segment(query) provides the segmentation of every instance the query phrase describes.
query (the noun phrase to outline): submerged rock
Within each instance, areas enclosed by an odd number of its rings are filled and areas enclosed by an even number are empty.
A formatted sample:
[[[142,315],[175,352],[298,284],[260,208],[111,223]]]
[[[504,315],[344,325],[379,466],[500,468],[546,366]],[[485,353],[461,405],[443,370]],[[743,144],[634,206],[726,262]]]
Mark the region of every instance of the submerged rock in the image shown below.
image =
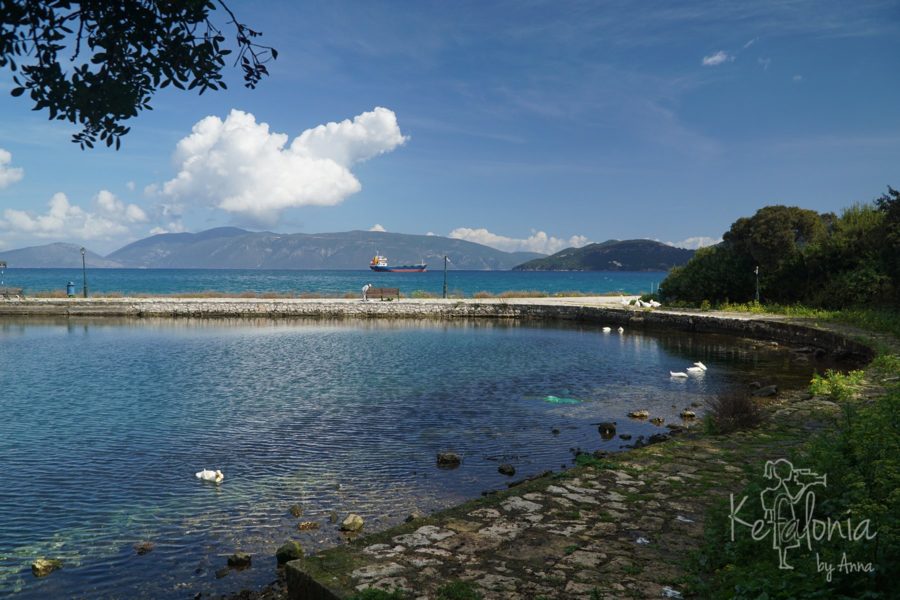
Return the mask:
[[[461,463],[461,457],[457,453],[451,452],[441,452],[437,454],[437,464],[439,467],[450,468],[458,467]]]
[[[133,548],[138,555],[144,555],[150,552],[154,549],[155,545],[153,542],[147,541],[144,541],[134,544]]]
[[[292,560],[298,559],[304,557],[304,552],[300,543],[296,541],[290,541],[285,543],[276,550],[276,557],[278,564],[283,564]]]
[[[770,385],[768,386],[762,387],[754,391],[752,395],[758,397],[773,397],[777,395],[778,389],[776,385]]]
[[[510,464],[505,463],[498,466],[498,472],[504,475],[510,476],[514,475],[516,471],[514,467]]]
[[[630,434],[624,434],[624,433],[619,435],[619,438],[626,441],[630,440],[632,437],[632,435]]]
[[[628,417],[636,419],[645,419],[649,417],[649,411],[645,409],[639,409],[641,410],[636,410],[628,413]]]
[[[690,410],[685,409],[680,412],[680,417],[687,420],[696,418],[696,413]]]
[[[252,559],[250,554],[242,552],[237,552],[228,557],[227,562],[228,566],[234,568],[243,569],[251,566]]]
[[[57,559],[51,559],[39,558],[33,562],[31,566],[32,572],[35,577],[44,577],[56,570],[62,568],[62,562]]]
[[[649,444],[653,444],[663,442],[669,440],[669,435],[664,433],[659,433],[649,436],[647,442]]]
[[[297,527],[299,531],[317,530],[320,526],[318,522],[314,521],[303,521],[298,523]]]
[[[649,421],[653,424],[658,426],[662,426],[665,420],[663,417],[657,416],[658,417],[654,417]]]
[[[349,514],[342,522],[340,526],[340,531],[351,532],[358,532],[364,527],[364,521],[362,517],[356,514]]]
[[[606,440],[610,439],[614,437],[616,433],[616,424],[613,422],[601,422],[598,426],[598,430],[600,434],[602,439]]]
[[[333,524],[337,522],[339,518],[337,511],[332,510],[329,514],[329,522]]]
[[[289,509],[290,514],[294,517],[299,517],[303,515],[303,507],[299,504],[293,504]]]
[[[417,510],[414,510],[405,518],[405,522],[408,523],[418,519],[424,518],[425,515],[421,512]]]

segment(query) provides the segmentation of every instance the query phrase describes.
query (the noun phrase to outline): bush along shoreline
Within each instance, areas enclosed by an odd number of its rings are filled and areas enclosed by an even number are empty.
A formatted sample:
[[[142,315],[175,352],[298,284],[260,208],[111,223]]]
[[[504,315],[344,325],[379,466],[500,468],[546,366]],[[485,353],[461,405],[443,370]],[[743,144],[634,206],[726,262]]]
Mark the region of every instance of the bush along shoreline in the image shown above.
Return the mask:
[[[704,598],[895,598],[893,575],[900,560],[900,363],[900,354],[885,348],[865,371],[832,372],[814,376],[809,387],[812,407],[803,419],[806,429],[816,431],[782,458],[755,465],[744,489],[719,502],[706,517],[704,545],[691,557],[684,582],[686,593]]]
[[[851,205],[839,215],[785,206],[766,206],[751,217],[738,219],[724,235],[722,243],[699,250],[684,267],[675,267],[660,285],[659,293],[666,304],[679,303],[692,306],[714,306],[730,302],[744,303],[756,300],[769,304],[800,304],[816,308],[890,307],[896,310],[900,303],[900,192],[888,186],[888,192],[871,202]]]

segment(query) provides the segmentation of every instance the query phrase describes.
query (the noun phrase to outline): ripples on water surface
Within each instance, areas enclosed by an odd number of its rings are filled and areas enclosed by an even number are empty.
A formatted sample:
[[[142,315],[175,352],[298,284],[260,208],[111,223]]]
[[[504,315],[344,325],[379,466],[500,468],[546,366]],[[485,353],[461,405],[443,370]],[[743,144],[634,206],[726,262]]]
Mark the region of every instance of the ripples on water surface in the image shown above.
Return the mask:
[[[618,449],[620,441],[601,441],[595,424],[600,420],[618,420],[619,430],[644,435],[658,429],[623,417],[629,409],[646,408],[675,422],[680,409],[718,392],[759,378],[760,369],[783,385],[807,382],[814,365],[789,352],[746,341],[679,334],[602,333],[594,326],[541,326],[494,322],[348,321],[80,321],[42,323],[0,320],[0,596],[16,591],[18,597],[112,597],[185,598],[197,592],[224,592],[262,585],[274,578],[274,549],[284,540],[297,538],[309,549],[340,542],[329,512],[362,514],[368,531],[400,522],[413,508],[425,511],[446,507],[509,481],[496,470],[500,461],[514,464],[519,478],[571,462],[570,447]],[[216,579],[215,573],[236,549],[254,554],[253,568]],[[41,580],[32,577],[28,565],[38,556],[61,557],[65,568]],[[667,371],[681,369],[700,359],[711,368],[703,379],[671,381]],[[298,501],[306,509],[302,519],[321,522],[320,531],[299,533],[287,509]],[[453,449],[465,457],[461,469],[437,470],[434,454]],[[204,468],[223,469],[226,481],[219,486],[199,482],[193,473]],[[132,545],[145,539],[156,543],[153,552],[137,557]],[[582,400],[579,404],[553,404],[543,401],[549,395]]]

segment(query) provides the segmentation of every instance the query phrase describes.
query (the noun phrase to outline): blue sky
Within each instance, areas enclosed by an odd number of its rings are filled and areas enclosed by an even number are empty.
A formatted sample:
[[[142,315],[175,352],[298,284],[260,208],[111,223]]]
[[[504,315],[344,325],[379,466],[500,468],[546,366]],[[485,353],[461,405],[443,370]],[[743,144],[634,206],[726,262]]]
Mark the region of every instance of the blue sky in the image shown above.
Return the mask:
[[[238,69],[226,72],[229,91],[199,95],[165,89],[153,98],[154,110],[136,118],[121,150],[82,151],[68,140],[74,128],[32,112],[26,99],[10,97],[11,75],[0,72],[0,186],[0,250],[64,240],[106,252],[156,231],[197,231],[226,224],[282,232],[322,232],[381,227],[392,232],[450,234],[512,250],[554,251],[572,243],[641,237],[676,242],[697,238],[718,239],[734,220],[774,202],[831,212],[876,197],[900,179],[900,2],[789,1],[767,2],[376,2],[233,2],[232,9],[280,52],[268,78],[254,91],[242,89]],[[182,143],[202,120],[204,130]]]

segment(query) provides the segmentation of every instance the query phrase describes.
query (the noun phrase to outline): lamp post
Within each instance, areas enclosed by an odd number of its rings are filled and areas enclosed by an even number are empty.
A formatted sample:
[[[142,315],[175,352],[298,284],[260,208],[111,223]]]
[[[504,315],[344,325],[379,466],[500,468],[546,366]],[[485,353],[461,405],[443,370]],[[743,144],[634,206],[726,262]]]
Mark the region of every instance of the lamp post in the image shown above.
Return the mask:
[[[757,265],[754,270],[754,271],[756,278],[756,289],[755,298],[756,304],[759,304],[760,300],[759,283],[759,268]]]
[[[86,249],[83,247],[81,247],[80,250],[82,258],[83,274],[83,297],[86,298],[88,297],[88,286],[86,276],[86,268],[85,259]]]
[[[444,255],[444,263],[443,276],[444,274],[443,283],[443,298],[446,299],[447,297],[447,265],[449,260],[447,255]]]

